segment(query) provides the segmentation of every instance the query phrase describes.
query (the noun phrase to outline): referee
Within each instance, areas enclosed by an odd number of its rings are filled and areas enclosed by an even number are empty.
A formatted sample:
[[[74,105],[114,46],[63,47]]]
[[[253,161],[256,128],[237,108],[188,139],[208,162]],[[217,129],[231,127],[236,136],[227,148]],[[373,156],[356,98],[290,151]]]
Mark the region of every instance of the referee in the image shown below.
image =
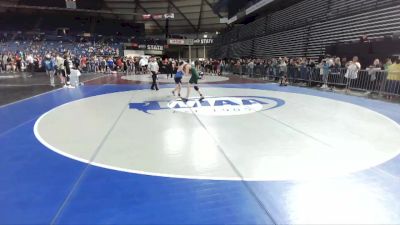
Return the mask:
[[[159,89],[157,83],[157,75],[159,71],[159,66],[155,59],[156,58],[151,58],[151,62],[149,64],[149,70],[151,71],[152,75],[152,83],[151,90],[155,90],[158,91]]]

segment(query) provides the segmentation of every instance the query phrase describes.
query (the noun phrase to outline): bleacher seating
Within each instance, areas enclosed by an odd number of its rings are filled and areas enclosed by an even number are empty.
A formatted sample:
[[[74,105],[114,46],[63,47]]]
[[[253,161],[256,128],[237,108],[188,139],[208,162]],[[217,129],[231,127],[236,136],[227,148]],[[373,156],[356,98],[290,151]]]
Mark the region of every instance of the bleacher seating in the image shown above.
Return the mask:
[[[351,16],[343,17],[333,20],[318,23],[311,25],[310,37],[308,51],[308,55],[313,56],[320,55],[324,53],[325,46],[330,45],[336,42],[343,42],[358,41],[360,36],[367,34],[370,39],[386,36],[392,34],[400,29],[400,5],[396,6]]]
[[[329,12],[329,16],[351,15],[351,14],[363,12],[373,10],[378,8],[379,7],[385,7],[393,5],[398,0],[333,0],[335,1],[331,1],[331,4]]]
[[[236,27],[219,37],[215,45],[214,58],[216,58],[221,51],[216,50],[224,46],[229,46],[227,58],[236,58],[242,53],[251,57],[290,56],[305,56],[315,57],[324,54],[326,46],[336,42],[342,42],[357,41],[361,36],[366,35],[371,39],[381,37],[392,34],[400,29],[400,0],[304,0],[285,9],[272,13],[244,26]]]
[[[258,58],[274,57],[289,56],[299,56],[304,55],[304,51],[306,44],[306,28],[300,28],[294,29],[256,38],[254,43],[255,49],[254,56]]]
[[[231,57],[233,58],[250,57],[252,54],[251,50],[253,49],[253,40],[247,40],[247,41],[232,43],[234,44],[229,45],[229,52]]]
[[[268,17],[267,22],[267,33],[277,32],[289,29],[295,27],[306,25],[310,21],[320,20],[322,18],[326,15],[328,8],[328,1],[324,0],[305,0],[283,10],[273,13]]]
[[[251,23],[247,25],[240,27],[239,39],[244,39],[265,34],[266,32],[265,27],[266,29],[265,23],[266,25],[266,17],[262,17]]]
[[[55,33],[58,28],[69,28],[69,34],[80,34],[84,32],[105,35],[114,35],[118,34],[122,36],[139,36],[145,33],[144,23],[136,23],[129,21],[124,21],[106,18],[97,18],[89,15],[73,14],[57,14],[53,13],[33,14],[21,13],[19,12],[11,13],[5,12],[7,13],[0,13],[0,23],[1,31],[20,31],[24,32],[29,31],[45,32],[47,33],[51,32]]]

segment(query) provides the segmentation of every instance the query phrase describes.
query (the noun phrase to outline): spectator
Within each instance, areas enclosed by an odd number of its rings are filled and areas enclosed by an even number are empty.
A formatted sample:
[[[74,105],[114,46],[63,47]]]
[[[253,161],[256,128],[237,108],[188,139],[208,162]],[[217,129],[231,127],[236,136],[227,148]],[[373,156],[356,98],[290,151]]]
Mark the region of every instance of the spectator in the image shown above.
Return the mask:
[[[345,75],[345,78],[347,78],[347,82],[346,86],[348,89],[351,84],[351,80],[354,80],[358,78],[358,73],[361,68],[361,64],[358,61],[358,57],[356,56],[354,56],[352,61],[348,62],[347,67],[347,71]]]
[[[45,69],[47,75],[49,76],[50,80],[50,85],[54,87],[55,87],[55,83],[54,74],[55,76],[54,69],[54,65],[50,55],[46,55],[45,59],[43,61],[43,66]]]
[[[342,68],[341,67],[341,59],[338,57],[336,57],[334,61],[334,63],[333,67],[336,69]]]
[[[280,74],[280,86],[286,86],[288,85],[287,74],[287,64],[285,59],[281,59],[281,57],[278,61]]]
[[[64,60],[58,53],[55,60],[56,60],[56,71],[57,71],[56,73],[59,77],[61,81],[61,84],[64,85],[66,84],[66,79],[65,81],[66,76],[64,62]]]
[[[254,75],[254,65],[255,65],[253,60],[250,60],[250,61],[247,66],[248,68],[248,72],[250,77],[253,77]]]
[[[147,71],[148,63],[149,63],[147,58],[146,57],[142,57],[139,62],[139,63],[141,70],[142,73],[146,73]]]
[[[393,64],[391,58],[387,58],[386,61],[386,63],[384,65],[384,70],[386,70],[386,72],[389,68],[389,66]]]
[[[328,88],[328,78],[330,70],[330,66],[328,62],[326,61],[328,60],[323,60],[320,66],[321,74],[323,77],[322,76],[323,86],[322,84],[321,88]]]
[[[390,99],[392,99],[393,98],[391,94],[394,94],[399,95],[400,93],[400,62],[399,58],[397,58],[393,60],[393,65],[392,63],[389,67],[388,65],[388,73],[386,85],[386,93],[387,91],[390,95],[386,96]]]

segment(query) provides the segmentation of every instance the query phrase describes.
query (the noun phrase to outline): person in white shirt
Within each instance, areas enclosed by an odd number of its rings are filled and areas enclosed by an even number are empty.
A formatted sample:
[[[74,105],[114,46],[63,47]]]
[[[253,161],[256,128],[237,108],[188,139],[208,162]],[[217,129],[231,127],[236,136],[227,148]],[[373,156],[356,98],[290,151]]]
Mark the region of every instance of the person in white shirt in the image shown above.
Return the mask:
[[[34,59],[32,54],[29,54],[26,59],[26,60],[28,64],[28,69],[31,73],[33,76],[34,72]]]
[[[159,66],[156,60],[154,59],[156,58],[151,58],[149,65],[148,63],[149,69],[151,71],[152,75],[152,83],[151,90],[155,90],[154,89],[158,91],[159,89],[157,83],[157,75],[159,71]]]
[[[347,71],[345,75],[346,79],[347,77],[346,93],[349,89],[349,87],[351,83],[351,80],[354,80],[358,78],[358,73],[361,68],[361,64],[358,62],[359,60],[357,56],[354,56],[352,61],[349,62],[347,66]]]
[[[354,56],[352,61],[350,62],[349,63],[347,67],[347,71],[345,75],[346,78],[349,79],[357,79],[358,77],[358,73],[361,68],[361,64],[357,61],[359,61],[357,56]]]
[[[81,76],[81,72],[78,70],[76,66],[71,65],[69,77],[69,81],[70,85],[69,84],[68,88],[75,88],[80,85],[79,78]]]
[[[148,65],[148,63],[149,63],[147,58],[144,57],[140,59],[139,64],[141,68],[142,72],[142,73],[146,73]]]
[[[64,58],[63,58],[58,54],[57,53],[56,60],[56,75],[57,73],[61,81],[61,84],[65,84],[65,80],[66,76],[64,62],[65,61]]]

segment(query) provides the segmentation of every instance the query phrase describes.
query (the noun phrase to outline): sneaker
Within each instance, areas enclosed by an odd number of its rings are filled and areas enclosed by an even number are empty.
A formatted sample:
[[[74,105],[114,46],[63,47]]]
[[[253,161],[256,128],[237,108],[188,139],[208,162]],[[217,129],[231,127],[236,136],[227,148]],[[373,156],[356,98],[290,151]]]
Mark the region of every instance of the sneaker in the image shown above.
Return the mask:
[[[199,100],[199,101],[203,101],[204,100],[204,96],[201,96]]]
[[[182,98],[182,100],[185,104],[188,100],[187,98]]]

